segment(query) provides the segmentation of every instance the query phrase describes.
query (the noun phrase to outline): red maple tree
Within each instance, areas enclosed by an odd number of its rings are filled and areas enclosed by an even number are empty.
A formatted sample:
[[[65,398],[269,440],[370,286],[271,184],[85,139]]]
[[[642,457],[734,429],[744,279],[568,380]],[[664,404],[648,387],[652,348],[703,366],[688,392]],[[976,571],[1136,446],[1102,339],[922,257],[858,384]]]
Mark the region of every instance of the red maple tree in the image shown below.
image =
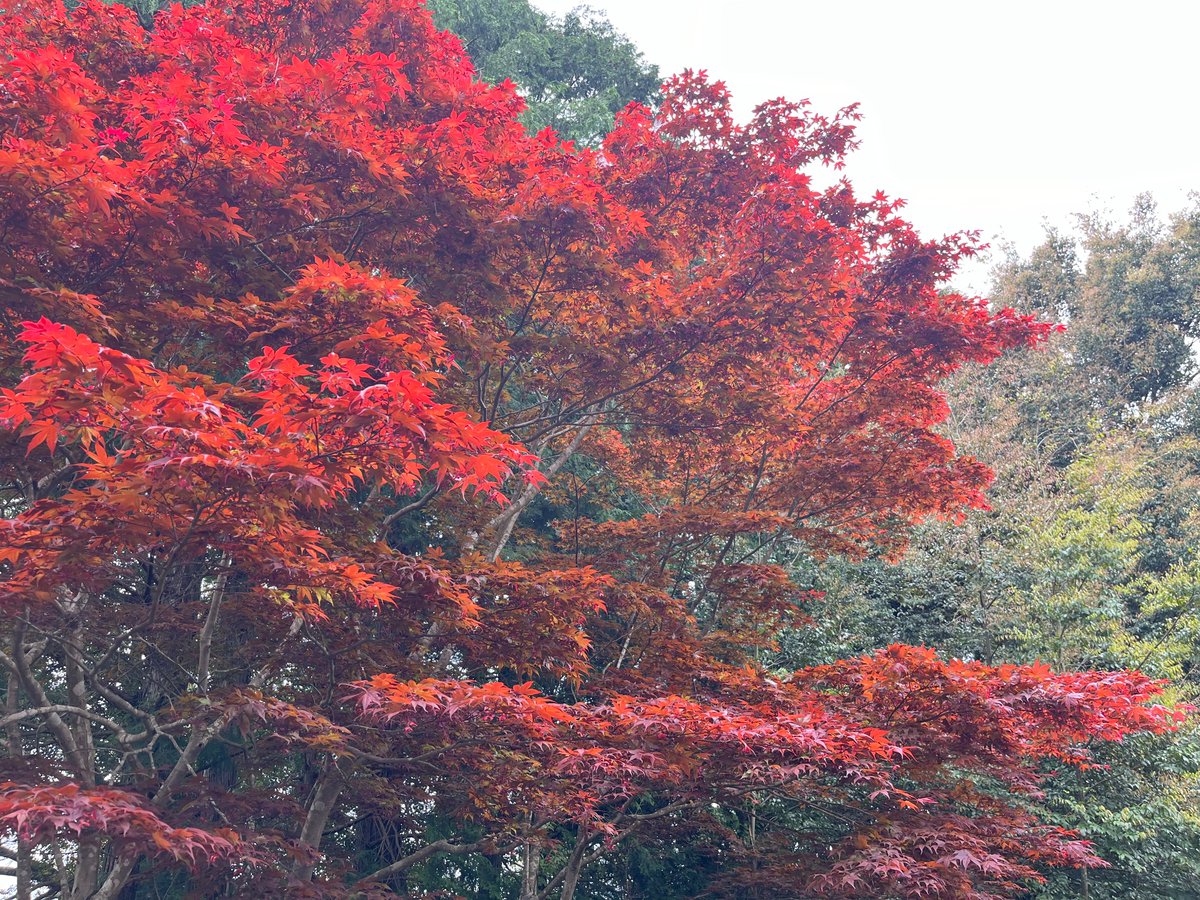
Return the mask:
[[[660,110],[627,109],[598,153],[522,131],[514,86],[479,83],[456,38],[437,31],[416,0],[267,0],[172,8],[146,33],[122,7],[21,0],[0,21],[0,359],[4,518],[0,562],[7,752],[0,764],[0,826],[10,832],[21,897],[41,878],[65,897],[128,898],[184,871],[195,894],[370,896],[419,889],[408,877],[440,857],[519,863],[522,898],[575,897],[582,880],[625,846],[703,845],[721,861],[709,890],[736,896],[1012,896],[1047,865],[1099,866],[1087,843],[1024,812],[1046,764],[1087,764],[1088,742],[1171,727],[1173,713],[1149,704],[1159,687],[1137,673],[1072,673],[944,660],[925,648],[891,647],[867,658],[785,674],[767,663],[778,629],[804,626],[803,598],[785,566],[787,554],[900,550],[907,524],[981,505],[989,473],[935,432],[947,409],[937,383],[958,367],[1043,338],[1050,326],[938,288],[971,243],[921,240],[883,195],[860,201],[846,181],[818,190],[805,170],[838,164],[853,145],[852,109],[830,119],[780,100],[737,125],[722,86],[692,72],[668,82]],[[772,824],[767,809],[799,810],[805,829]]]

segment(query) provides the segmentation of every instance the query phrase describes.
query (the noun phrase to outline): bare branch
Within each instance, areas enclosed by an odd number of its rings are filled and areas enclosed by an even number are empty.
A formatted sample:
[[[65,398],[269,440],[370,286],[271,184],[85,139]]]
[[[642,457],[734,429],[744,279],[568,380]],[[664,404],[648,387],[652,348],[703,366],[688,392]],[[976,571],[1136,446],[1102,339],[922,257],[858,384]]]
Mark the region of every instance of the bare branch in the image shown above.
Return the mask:
[[[41,707],[54,707],[41,684],[33,674],[24,647],[24,636],[27,629],[27,620],[23,617],[18,620],[13,636],[13,652],[11,657],[0,650],[0,663],[7,667],[20,680],[22,688],[31,699]],[[47,713],[47,722],[52,732],[85,786],[94,786],[94,774],[86,763],[71,731],[56,710]]]
[[[496,561],[510,538],[520,515],[538,495],[542,489],[540,484],[532,483],[527,485],[521,496],[485,526],[485,532],[499,531],[491,553],[491,560]],[[542,473],[548,482],[577,451],[598,420],[598,414],[591,414],[582,421],[581,426],[571,441]]]
[[[209,607],[199,639],[199,648],[196,680],[199,692],[207,695],[209,687],[211,647],[218,620],[221,605],[225,595],[230,572],[229,568],[231,563],[228,555],[223,555],[220,564],[220,570],[210,598]]]
[[[87,709],[67,704],[52,704],[44,706],[22,710],[0,718],[0,727],[6,727],[29,719],[56,714],[73,716],[102,725],[114,733],[121,744],[126,745],[133,744],[146,737],[147,733],[131,734],[124,730],[119,724],[104,716]]]
[[[396,521],[404,516],[423,508],[436,496],[440,489],[436,484],[431,489],[414,501],[395,511],[384,517],[382,523],[385,531]]]
[[[516,842],[502,846],[496,846],[494,839],[489,837],[467,844],[456,844],[444,839],[436,841],[380,869],[360,880],[360,883],[381,881],[415,866],[432,856],[443,853],[460,855],[483,851],[487,852],[506,851],[516,846]]]

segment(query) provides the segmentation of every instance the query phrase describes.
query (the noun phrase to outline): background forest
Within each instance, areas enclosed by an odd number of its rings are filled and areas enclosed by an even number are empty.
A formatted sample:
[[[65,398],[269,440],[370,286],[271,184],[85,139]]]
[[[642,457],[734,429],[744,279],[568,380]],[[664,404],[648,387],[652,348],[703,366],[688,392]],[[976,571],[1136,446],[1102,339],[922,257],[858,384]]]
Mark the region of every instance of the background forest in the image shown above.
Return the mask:
[[[867,655],[894,644],[937,648],[947,657],[994,666],[1046,663],[1056,671],[1137,671],[1168,682],[1162,704],[1192,704],[1200,697],[1200,397],[1195,390],[1200,313],[1200,205],[1166,217],[1146,198],[1125,216],[1081,215],[1074,230],[1050,233],[1029,258],[1013,255],[996,268],[990,305],[1066,325],[1045,340],[1011,339],[1002,357],[984,364],[964,351],[961,366],[939,383],[950,410],[938,432],[996,473],[984,508],[920,517],[906,546],[888,545],[886,519],[871,520],[874,541],[764,539],[765,525],[716,531],[694,551],[717,571],[728,560],[753,558],[763,582],[744,588],[748,605],[778,603],[768,568],[784,570],[805,596],[800,615],[780,614],[766,637],[725,609],[696,563],[662,564],[664,594],[683,601],[729,658],[781,674]],[[502,848],[486,841],[487,821],[458,822],[450,812],[380,787],[368,812],[315,823],[342,859],[333,881],[372,874],[380,896],[675,898],[706,896],[778,897],[786,871],[772,869],[773,837],[793,835],[817,848],[854,835],[849,855],[890,841],[890,812],[862,825],[842,820],[835,804],[766,796],[710,810],[703,828],[654,831],[673,809],[645,798],[622,807],[603,843],[582,826],[557,830],[543,847],[524,838]],[[1089,742],[1092,763],[1079,768],[1049,754],[1038,762],[1039,788],[1018,794],[1016,814],[1076,832],[1108,865],[1077,867],[1027,860],[1043,882],[1007,870],[975,894],[948,889],[939,896],[1144,899],[1200,897],[1200,732],[1185,718],[1174,731],[1148,728],[1115,742]],[[486,575],[528,606],[480,614],[539,616],[563,634],[533,680],[548,697],[574,702],[568,662],[589,649],[578,620],[554,618],[560,585],[533,572],[549,546],[582,582],[595,574],[578,566],[590,543],[601,562],[649,537],[614,525],[646,513],[637,492],[646,485],[619,469],[625,459],[583,413],[540,446],[566,447],[546,489],[518,493],[520,522],[465,513],[431,487],[386,520],[392,547],[416,554],[460,528],[471,550],[480,534],[499,533]],[[513,80],[526,104],[520,120],[531,134],[548,127],[581,147],[598,147],[628,103],[660,105],[660,72],[599,14],[585,9],[557,19],[520,0],[429,0],[436,24],[459,35],[482,80]],[[29,893],[29,851],[5,844],[6,874],[26,879],[9,896],[134,898],[238,895],[239,889],[285,891],[284,883],[196,882],[147,868],[128,883],[68,884],[65,864],[36,860],[35,880],[52,886]],[[617,671],[638,648],[637,616],[661,615],[650,592],[610,603],[612,632],[592,631]],[[101,701],[139,721],[185,693],[186,679],[164,669]],[[239,719],[191,761],[225,789],[252,775],[239,767],[248,728]],[[339,751],[316,742],[272,753],[254,777],[288,771],[317,800],[328,785],[316,759]],[[229,683],[256,689],[286,669],[286,648],[303,626],[283,624],[264,641],[259,663],[232,660]],[[538,373],[506,394],[502,376],[490,412],[515,416],[530,447],[542,432],[519,416],[540,389],[552,393],[555,373]],[[950,759],[959,799],[968,805],[1006,777],[993,768]],[[65,640],[60,673],[43,642],[25,664],[20,634],[12,667],[46,665],[52,691],[69,694],[75,646]],[[828,891],[835,896],[918,896],[889,877],[860,888],[849,878]],[[498,444],[493,469],[469,476],[485,494],[504,468],[529,462],[520,449]],[[401,668],[414,656],[388,653],[348,629],[328,639]],[[444,662],[460,651],[436,627],[409,637]],[[296,857],[287,895],[306,896],[316,858]],[[10,748],[35,739],[17,728],[17,677],[7,679]],[[318,724],[287,711],[285,730],[299,745]],[[430,294],[454,295],[434,265],[416,277]],[[143,28],[154,28],[157,0],[128,0]],[[253,610],[242,623],[226,612],[229,643],[253,632]],[[192,576],[197,603],[230,578]],[[526,681],[515,662],[487,670],[514,687]],[[517,659],[525,647],[475,649],[483,659]],[[735,882],[718,832],[750,874]],[[365,760],[384,766],[393,747],[382,737]],[[509,337],[472,335],[502,359]],[[907,798],[921,793],[919,771],[895,787]],[[766,450],[741,514],[748,514],[768,458]],[[448,777],[469,794],[472,770],[466,765]],[[491,437],[471,436],[454,453],[475,453]],[[469,724],[445,726],[456,742],[470,743]],[[669,401],[654,397],[641,414],[672,412]],[[388,685],[363,687],[364,709]],[[5,501],[16,511],[26,501],[14,486]],[[420,822],[419,846],[400,821]],[[97,852],[96,872],[120,870]],[[610,276],[599,262],[580,277]],[[552,414],[567,422],[568,396]],[[431,694],[414,705],[451,702]],[[376,896],[360,886],[344,896]],[[672,541],[693,537],[684,524]],[[365,509],[379,497],[354,498]],[[227,571],[220,555],[207,564]]]

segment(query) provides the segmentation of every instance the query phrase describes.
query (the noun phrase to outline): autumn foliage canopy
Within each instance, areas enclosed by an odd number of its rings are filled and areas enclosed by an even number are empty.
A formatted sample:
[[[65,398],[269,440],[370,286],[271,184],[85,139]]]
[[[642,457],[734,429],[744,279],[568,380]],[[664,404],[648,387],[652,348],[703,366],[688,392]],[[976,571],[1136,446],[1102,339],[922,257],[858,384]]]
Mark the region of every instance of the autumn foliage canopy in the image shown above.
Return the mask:
[[[706,891],[727,896],[1013,897],[1049,866],[1102,866],[1088,843],[1025,812],[1046,771],[1088,763],[1090,743],[1170,727],[1174,714],[1150,703],[1159,686],[1137,673],[1072,673],[948,660],[927,649],[894,645],[871,656],[787,673],[770,662],[777,634],[806,625],[805,595],[786,565],[795,554],[898,552],[909,524],[981,505],[989,473],[935,431],[947,411],[937,383],[958,368],[1040,340],[1050,326],[938,288],[971,244],[920,239],[884,195],[861,200],[844,180],[818,190],[810,170],[835,168],[853,146],[852,109],[832,119],[779,100],[735,124],[723,86],[690,72],[668,82],[659,109],[627,108],[598,152],[523,131],[516,88],[479,83],[461,45],[412,0],[234,0],[166,11],[147,32],[125,8],[22,0],[0,18],[0,482],[5,754],[0,763],[0,822],[26,883],[57,885],[65,898],[145,897],[167,877],[202,896],[383,896],[443,889],[480,897],[495,872],[517,871],[523,899],[621,896],[620,861],[632,845],[665,859],[685,847],[715,862]]]

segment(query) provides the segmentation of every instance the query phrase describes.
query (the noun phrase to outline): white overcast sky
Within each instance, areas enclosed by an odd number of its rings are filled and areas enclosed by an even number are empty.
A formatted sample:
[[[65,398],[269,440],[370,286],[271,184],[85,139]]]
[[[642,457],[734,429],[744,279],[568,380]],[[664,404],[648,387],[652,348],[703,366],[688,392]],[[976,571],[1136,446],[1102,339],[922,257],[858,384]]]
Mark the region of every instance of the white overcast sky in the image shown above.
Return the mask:
[[[1174,0],[972,2],[968,0],[822,0],[813,3],[772,0],[590,0],[666,74],[687,68],[704,69],[730,86],[740,116],[768,98],[810,99],[818,110],[830,113],[853,102],[861,103],[860,146],[846,169],[861,195],[879,189],[908,201],[907,216],[928,236],[976,228],[995,246],[1007,240],[1025,254],[1040,240],[1045,223],[1069,226],[1072,213],[1101,208],[1123,214],[1140,191],[1152,192],[1165,212],[1183,208],[1189,192],[1200,188],[1200,3]],[[540,8],[560,14],[579,4],[578,0],[533,0]],[[962,286],[984,291],[984,267],[974,266]]]

